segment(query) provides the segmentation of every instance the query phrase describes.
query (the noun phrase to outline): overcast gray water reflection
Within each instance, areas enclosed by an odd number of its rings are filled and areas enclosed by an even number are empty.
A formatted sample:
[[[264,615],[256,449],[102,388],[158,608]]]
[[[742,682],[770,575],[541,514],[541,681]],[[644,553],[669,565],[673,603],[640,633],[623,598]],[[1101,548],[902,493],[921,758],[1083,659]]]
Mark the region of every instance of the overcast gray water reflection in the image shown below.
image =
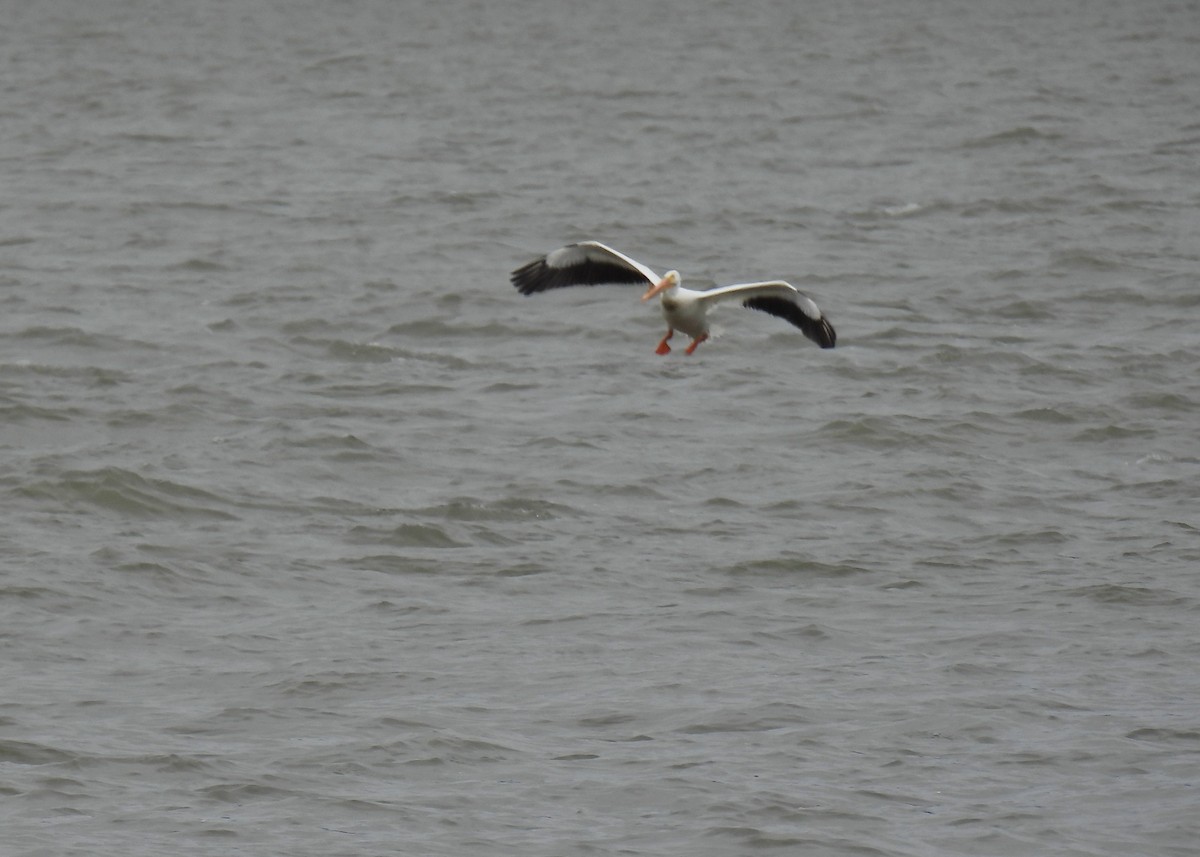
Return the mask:
[[[0,149],[0,610],[0,816],[9,853],[23,855],[942,855],[1179,855],[1195,853],[1200,752],[1197,278],[1200,249],[1200,6],[1184,3],[615,3],[161,2],[31,3],[6,15]],[[812,293],[838,329],[839,348],[823,352],[779,320],[733,308],[718,314],[723,334],[690,356],[652,354],[663,325],[634,289],[579,289],[523,298],[507,282],[509,270],[563,243],[598,238],[694,286],[781,277]]]

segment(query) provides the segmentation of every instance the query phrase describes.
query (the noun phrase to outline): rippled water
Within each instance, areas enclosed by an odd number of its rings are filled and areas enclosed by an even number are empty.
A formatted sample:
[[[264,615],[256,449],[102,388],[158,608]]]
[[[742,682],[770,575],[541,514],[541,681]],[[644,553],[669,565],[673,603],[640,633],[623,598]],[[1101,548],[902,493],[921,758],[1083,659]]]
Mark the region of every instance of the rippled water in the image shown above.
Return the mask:
[[[1198,369],[1194,315],[1200,305],[1200,4],[1182,3],[620,3],[102,2],[28,4],[5,21],[0,217],[0,606],[0,790],[7,854],[433,854],[1192,855],[1200,769]],[[508,271],[557,245],[598,238],[695,286],[780,276],[813,293],[838,328],[839,348],[822,352],[777,319],[728,308],[719,337],[690,356],[652,354],[663,324],[632,290],[582,289],[521,298],[507,282]]]

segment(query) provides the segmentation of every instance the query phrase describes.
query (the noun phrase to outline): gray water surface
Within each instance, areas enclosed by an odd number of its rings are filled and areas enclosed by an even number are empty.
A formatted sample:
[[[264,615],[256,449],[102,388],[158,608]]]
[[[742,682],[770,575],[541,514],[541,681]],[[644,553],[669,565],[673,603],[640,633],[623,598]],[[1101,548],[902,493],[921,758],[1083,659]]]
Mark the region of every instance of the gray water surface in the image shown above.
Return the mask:
[[[0,98],[0,813],[5,855],[946,855],[1194,855],[1200,840],[1200,466],[1196,313],[1200,305],[1200,5],[1194,2],[709,3],[213,2],[30,3],[6,13]],[[729,307],[718,314],[722,334],[690,356],[653,354],[664,324],[633,288],[575,289],[522,298],[507,272],[558,245],[600,239],[694,286],[783,277],[812,293],[838,329],[839,348],[823,352],[779,320]]]

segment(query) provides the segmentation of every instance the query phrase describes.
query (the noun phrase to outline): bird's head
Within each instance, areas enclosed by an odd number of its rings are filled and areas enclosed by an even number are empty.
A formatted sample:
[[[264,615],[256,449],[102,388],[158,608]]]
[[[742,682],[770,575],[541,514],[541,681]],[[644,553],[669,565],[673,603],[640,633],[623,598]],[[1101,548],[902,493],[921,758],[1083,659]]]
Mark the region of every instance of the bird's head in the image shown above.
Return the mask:
[[[675,269],[667,272],[659,282],[651,286],[642,296],[642,301],[647,301],[659,294],[679,286],[681,279],[680,275]]]

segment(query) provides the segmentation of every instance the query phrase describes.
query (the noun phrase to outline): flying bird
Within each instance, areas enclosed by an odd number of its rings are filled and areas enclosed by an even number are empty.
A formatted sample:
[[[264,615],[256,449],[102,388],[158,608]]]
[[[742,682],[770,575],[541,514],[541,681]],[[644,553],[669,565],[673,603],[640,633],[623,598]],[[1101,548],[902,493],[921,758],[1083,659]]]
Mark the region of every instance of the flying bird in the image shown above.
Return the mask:
[[[656,348],[657,355],[670,353],[669,341],[677,330],[692,338],[684,353],[690,354],[710,336],[707,313],[711,306],[726,300],[738,301],[745,307],[762,311],[786,320],[823,348],[834,348],[836,341],[835,330],[810,296],[784,281],[769,281],[729,285],[700,291],[682,287],[679,271],[671,270],[661,277],[648,267],[599,242],[585,241],[558,249],[513,271],[510,280],[522,294],[529,295],[567,286],[613,284],[645,284],[648,290],[641,296],[644,302],[657,296],[669,329]]]

